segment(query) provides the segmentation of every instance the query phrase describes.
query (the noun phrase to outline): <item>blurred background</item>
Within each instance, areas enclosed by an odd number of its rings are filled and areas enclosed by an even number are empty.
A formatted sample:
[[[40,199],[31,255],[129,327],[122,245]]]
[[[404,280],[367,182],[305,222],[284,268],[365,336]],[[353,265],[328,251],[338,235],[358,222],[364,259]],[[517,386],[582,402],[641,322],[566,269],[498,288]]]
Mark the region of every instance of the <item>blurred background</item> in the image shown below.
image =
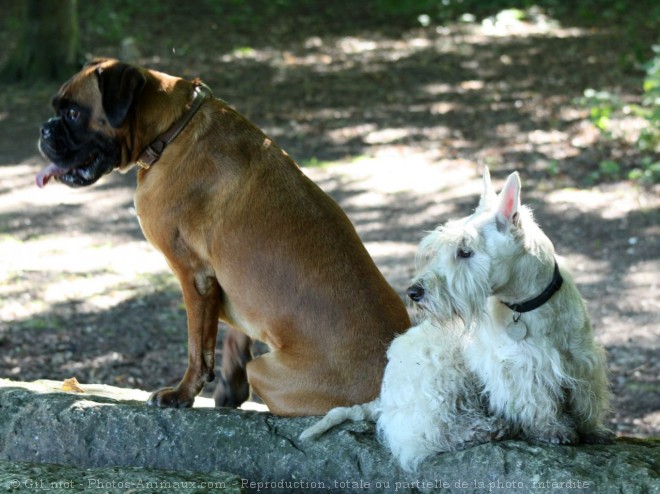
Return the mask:
[[[532,206],[538,222],[571,266],[592,315],[597,337],[607,348],[615,401],[609,423],[620,435],[660,436],[660,46],[660,5],[657,1],[590,0],[572,3],[558,0],[381,0],[318,2],[310,0],[157,0],[0,0],[0,377],[20,380],[77,378],[81,383],[100,383],[151,390],[178,382],[186,366],[185,312],[178,287],[161,256],[144,241],[133,208],[134,172],[110,175],[90,188],[75,191],[55,183],[38,191],[33,178],[45,163],[36,149],[39,125],[51,115],[50,100],[61,84],[89,58],[114,57],[187,78],[200,77],[222,98],[275,139],[347,212],[379,267],[401,296],[414,274],[415,247],[425,232],[448,219],[469,214],[477,204],[482,168],[489,165],[497,187],[513,169],[521,172],[524,202]]]

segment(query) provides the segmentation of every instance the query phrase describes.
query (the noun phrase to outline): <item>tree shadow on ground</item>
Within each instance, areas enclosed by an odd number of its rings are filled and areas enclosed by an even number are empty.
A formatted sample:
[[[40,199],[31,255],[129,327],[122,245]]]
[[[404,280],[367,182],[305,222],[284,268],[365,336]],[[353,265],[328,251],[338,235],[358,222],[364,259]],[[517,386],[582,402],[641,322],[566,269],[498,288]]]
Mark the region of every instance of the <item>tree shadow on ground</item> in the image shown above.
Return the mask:
[[[641,304],[653,287],[630,281],[632,271],[658,265],[658,208],[637,209],[609,218],[585,204],[562,205],[547,199],[548,193],[562,187],[592,187],[586,179],[602,159],[619,150],[595,137],[585,109],[575,102],[587,87],[612,88],[631,100],[640,95],[640,73],[618,63],[627,53],[617,34],[599,31],[520,37],[486,37],[462,27],[371,30],[349,22],[344,32],[315,31],[302,26],[295,36],[278,36],[274,29],[262,37],[246,36],[210,38],[197,21],[179,17],[189,11],[185,9],[173,13],[140,40],[143,64],[191,78],[199,75],[222,97],[271,135],[298,161],[347,161],[363,156],[376,158],[382,150],[400,149],[400,167],[407,167],[406,155],[420,156],[450,173],[471,168],[474,178],[485,163],[499,183],[516,168],[523,176],[523,200],[533,206],[537,220],[556,245],[559,253],[580,259],[586,267],[578,273],[578,282],[590,306],[599,334],[630,330],[630,342],[616,333],[608,344],[617,412],[615,420],[636,433],[658,433],[657,425],[634,424],[659,408],[654,378],[659,374],[658,335],[652,332],[658,305]],[[51,305],[32,316],[0,322],[0,374],[21,379],[78,377],[81,382],[97,382],[150,389],[177,383],[186,366],[185,315],[176,283],[145,289],[105,309],[94,308],[82,297]],[[349,175],[327,173],[317,181],[348,213],[365,243],[372,244],[392,243],[396,246],[373,257],[401,296],[414,274],[414,247],[426,232],[450,218],[469,214],[479,201],[476,195],[450,196],[441,183],[435,192],[403,191],[372,203],[360,199],[372,192],[368,184]],[[109,176],[86,192],[90,200],[25,208],[21,201],[0,211],[0,233],[27,243],[40,236],[52,238],[74,234],[106,235],[114,245],[143,238],[131,205],[135,174]],[[24,162],[37,168],[35,145],[39,124],[51,115],[47,105],[58,84],[9,88],[0,97],[0,166]],[[118,55],[118,48],[94,42],[89,30],[85,35],[93,54]],[[0,198],[14,191],[0,184]],[[638,154],[624,155],[632,167]],[[2,294],[17,299],[21,294],[11,290]],[[220,16],[210,16],[202,22],[217,23]]]

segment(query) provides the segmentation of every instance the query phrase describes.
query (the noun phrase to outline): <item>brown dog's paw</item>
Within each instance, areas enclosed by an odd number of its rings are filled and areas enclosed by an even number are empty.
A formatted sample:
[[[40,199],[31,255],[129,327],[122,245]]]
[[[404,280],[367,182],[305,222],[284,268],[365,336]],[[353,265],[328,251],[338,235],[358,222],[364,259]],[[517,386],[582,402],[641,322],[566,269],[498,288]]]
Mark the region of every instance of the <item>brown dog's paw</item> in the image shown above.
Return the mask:
[[[247,380],[234,380],[233,386],[229,384],[222,375],[220,381],[217,386],[214,394],[215,406],[218,408],[222,407],[237,408],[248,399],[250,390]]]
[[[178,388],[163,388],[152,393],[147,402],[147,406],[154,406],[162,408],[191,408],[194,402],[194,397],[188,397]]]

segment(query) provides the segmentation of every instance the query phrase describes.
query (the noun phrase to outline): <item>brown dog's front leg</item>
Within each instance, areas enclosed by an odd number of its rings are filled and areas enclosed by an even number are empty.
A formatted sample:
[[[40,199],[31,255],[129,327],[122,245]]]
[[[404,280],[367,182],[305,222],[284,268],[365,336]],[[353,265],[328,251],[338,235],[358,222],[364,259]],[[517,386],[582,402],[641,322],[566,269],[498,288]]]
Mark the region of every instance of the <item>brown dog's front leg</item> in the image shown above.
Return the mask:
[[[247,363],[252,359],[251,348],[251,339],[246,335],[230,327],[223,341],[222,360],[222,372],[221,379],[216,388],[214,395],[215,403],[216,407],[229,407],[236,408],[249,398],[249,387],[246,368]]]
[[[184,376],[179,384],[173,388],[165,388],[155,391],[150,397],[147,403],[153,406],[176,408],[192,407],[195,398],[203,388],[205,382],[214,381],[215,349],[221,300],[220,288],[215,278],[200,275],[194,276],[184,274],[179,277],[187,312],[188,328],[188,366]]]

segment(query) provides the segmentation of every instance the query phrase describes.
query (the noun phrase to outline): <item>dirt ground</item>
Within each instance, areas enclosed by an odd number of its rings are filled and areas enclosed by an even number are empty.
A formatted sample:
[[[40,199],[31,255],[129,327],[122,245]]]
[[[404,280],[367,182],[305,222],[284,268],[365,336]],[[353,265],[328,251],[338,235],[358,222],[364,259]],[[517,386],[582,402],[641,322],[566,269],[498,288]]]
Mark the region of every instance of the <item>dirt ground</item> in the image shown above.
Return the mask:
[[[620,435],[660,436],[660,220],[659,188],[623,180],[607,181],[592,174],[602,160],[614,159],[627,169],[635,167],[641,156],[626,140],[604,141],[578,101],[586,88],[616,92],[624,101],[639,101],[642,73],[629,62],[628,44],[613,32],[558,26],[538,18],[528,22],[486,23],[408,28],[356,28],[350,32],[287,24],[260,34],[225,31],[221,18],[210,14],[191,19],[187,12],[172,11],[157,23],[146,23],[133,55],[140,64],[188,77],[200,76],[223,98],[276,139],[347,212],[379,267],[402,296],[414,272],[414,251],[424,232],[452,217],[467,215],[477,204],[482,166],[488,165],[498,186],[513,169],[521,172],[524,202],[533,206],[537,220],[573,268],[576,281],[588,303],[597,337],[608,351],[614,401],[609,423]],[[39,124],[50,115],[49,102],[59,84],[3,85],[0,92],[0,376],[18,380],[77,378],[81,382],[153,389],[178,382],[186,366],[185,312],[176,282],[159,254],[144,241],[133,210],[134,173],[110,175],[92,187],[75,191],[55,183],[40,191],[34,184],[35,173],[46,164],[35,148]],[[98,42],[91,27],[83,28],[83,43],[92,56],[121,56],[120,45]],[[621,121],[621,128],[634,134],[638,121]]]

